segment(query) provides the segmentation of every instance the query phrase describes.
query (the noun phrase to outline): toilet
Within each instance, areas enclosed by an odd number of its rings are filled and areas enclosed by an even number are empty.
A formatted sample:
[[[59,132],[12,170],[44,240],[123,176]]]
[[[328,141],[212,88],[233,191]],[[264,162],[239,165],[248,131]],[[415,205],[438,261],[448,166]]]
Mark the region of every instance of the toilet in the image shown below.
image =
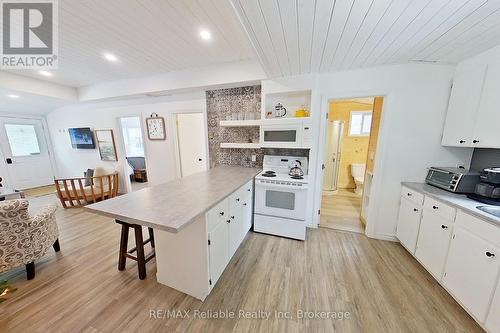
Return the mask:
[[[361,195],[363,191],[364,180],[366,167],[366,164],[351,164],[351,173],[354,180],[356,186],[355,191],[356,194]]]

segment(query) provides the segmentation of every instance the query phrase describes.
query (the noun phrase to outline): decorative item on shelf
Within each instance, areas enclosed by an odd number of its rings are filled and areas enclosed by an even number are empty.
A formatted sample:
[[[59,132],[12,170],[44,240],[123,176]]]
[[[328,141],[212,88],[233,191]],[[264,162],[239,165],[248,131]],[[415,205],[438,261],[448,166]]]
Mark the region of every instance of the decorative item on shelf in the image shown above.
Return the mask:
[[[165,121],[163,117],[159,117],[157,113],[152,113],[149,118],[146,118],[146,123],[148,134],[148,139],[151,140],[165,140],[166,138]]]
[[[306,105],[301,105],[303,106],[299,109],[295,111],[295,117],[309,117],[309,111]]]
[[[276,118],[285,117],[287,112],[286,108],[280,103],[277,103],[274,108],[274,117]]]
[[[109,130],[95,130],[96,140],[97,138],[97,143],[102,161],[116,161],[118,160],[113,132],[110,128]]]

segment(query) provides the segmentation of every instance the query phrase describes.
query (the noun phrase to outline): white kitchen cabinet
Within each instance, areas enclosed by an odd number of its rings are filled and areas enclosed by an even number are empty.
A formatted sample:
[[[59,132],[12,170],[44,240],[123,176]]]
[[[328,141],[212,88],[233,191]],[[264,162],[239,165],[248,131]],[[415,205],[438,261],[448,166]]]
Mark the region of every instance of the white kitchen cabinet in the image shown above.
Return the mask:
[[[500,98],[499,90],[500,84],[500,64],[490,64],[488,68],[479,106],[479,109],[475,123],[473,138],[473,143],[475,139],[475,147],[498,148],[500,147],[500,132],[497,125],[500,123],[500,110],[499,112]]]
[[[243,228],[242,201],[242,192],[243,191],[239,190],[229,197],[229,215],[227,220],[229,232],[229,257],[231,258],[234,254],[239,246],[242,239]]]
[[[209,245],[209,265],[210,285],[213,286],[215,285],[228,263],[230,258],[228,253],[229,241],[229,229],[224,221],[220,221],[208,235]]]
[[[251,226],[253,214],[253,180],[241,187],[228,197],[219,203],[206,213],[207,224],[209,245],[208,244],[209,256],[209,271],[211,286],[213,287],[236,251],[240,246]]]
[[[485,326],[490,333],[500,333],[500,280],[499,282],[496,289],[496,290],[489,312]]]
[[[486,77],[487,65],[477,66],[461,69],[459,68],[455,74],[443,134],[442,141],[442,145],[447,146],[458,146],[469,147],[474,146],[474,125],[476,121],[483,89],[483,85]]]
[[[420,225],[419,233],[415,255],[420,262],[437,280],[441,280],[443,274],[445,262],[450,242],[453,225],[453,221],[445,218],[438,214],[431,208],[424,208]]]
[[[448,291],[481,323],[485,321],[491,297],[497,282],[498,273],[500,266],[498,258],[500,251],[490,243],[472,233],[468,230],[457,225],[454,230],[454,234],[452,238],[443,279],[443,284]]]
[[[397,229],[396,235],[399,240],[404,247],[410,252],[414,255],[419,230],[421,215],[421,206],[406,198],[402,197],[400,206]]]

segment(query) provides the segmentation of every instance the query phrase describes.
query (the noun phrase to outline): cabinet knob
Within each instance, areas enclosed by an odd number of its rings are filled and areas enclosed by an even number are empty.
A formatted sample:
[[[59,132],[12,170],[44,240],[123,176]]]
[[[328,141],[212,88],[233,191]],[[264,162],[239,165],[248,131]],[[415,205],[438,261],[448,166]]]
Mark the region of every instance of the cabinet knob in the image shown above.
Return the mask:
[[[236,217],[232,216],[229,218],[233,219]]]
[[[419,210],[415,208],[413,210],[414,212],[418,212]]]
[[[465,140],[460,140],[459,143],[462,144],[466,142]]]
[[[407,196],[412,196],[412,194],[411,193],[407,193]]]
[[[241,200],[238,198],[236,198],[236,201],[239,202]]]
[[[488,257],[495,257],[495,254],[488,251],[486,253],[487,258]]]
[[[243,206],[247,206],[247,203],[244,203]]]
[[[247,189],[248,192],[252,191],[250,190],[252,189]]]
[[[432,206],[433,209],[436,210],[440,207],[433,205],[435,206]]]
[[[225,222],[230,223],[231,223],[231,220],[228,220]]]
[[[224,216],[224,212],[220,212],[220,214],[219,212],[220,216]]]
[[[446,225],[441,225],[441,228],[444,229],[448,229],[448,226]]]
[[[475,139],[474,141],[473,139],[473,143],[479,143],[479,140]]]

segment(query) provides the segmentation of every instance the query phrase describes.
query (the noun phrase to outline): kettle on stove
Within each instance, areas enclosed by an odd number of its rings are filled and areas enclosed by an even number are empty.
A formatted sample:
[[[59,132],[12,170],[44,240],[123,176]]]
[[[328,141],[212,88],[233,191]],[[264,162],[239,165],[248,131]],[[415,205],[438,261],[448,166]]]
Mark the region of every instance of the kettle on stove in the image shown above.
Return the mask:
[[[298,160],[297,159],[294,163],[294,165],[290,169],[288,174],[293,177],[302,177],[304,174],[303,170],[298,166],[303,164]]]

